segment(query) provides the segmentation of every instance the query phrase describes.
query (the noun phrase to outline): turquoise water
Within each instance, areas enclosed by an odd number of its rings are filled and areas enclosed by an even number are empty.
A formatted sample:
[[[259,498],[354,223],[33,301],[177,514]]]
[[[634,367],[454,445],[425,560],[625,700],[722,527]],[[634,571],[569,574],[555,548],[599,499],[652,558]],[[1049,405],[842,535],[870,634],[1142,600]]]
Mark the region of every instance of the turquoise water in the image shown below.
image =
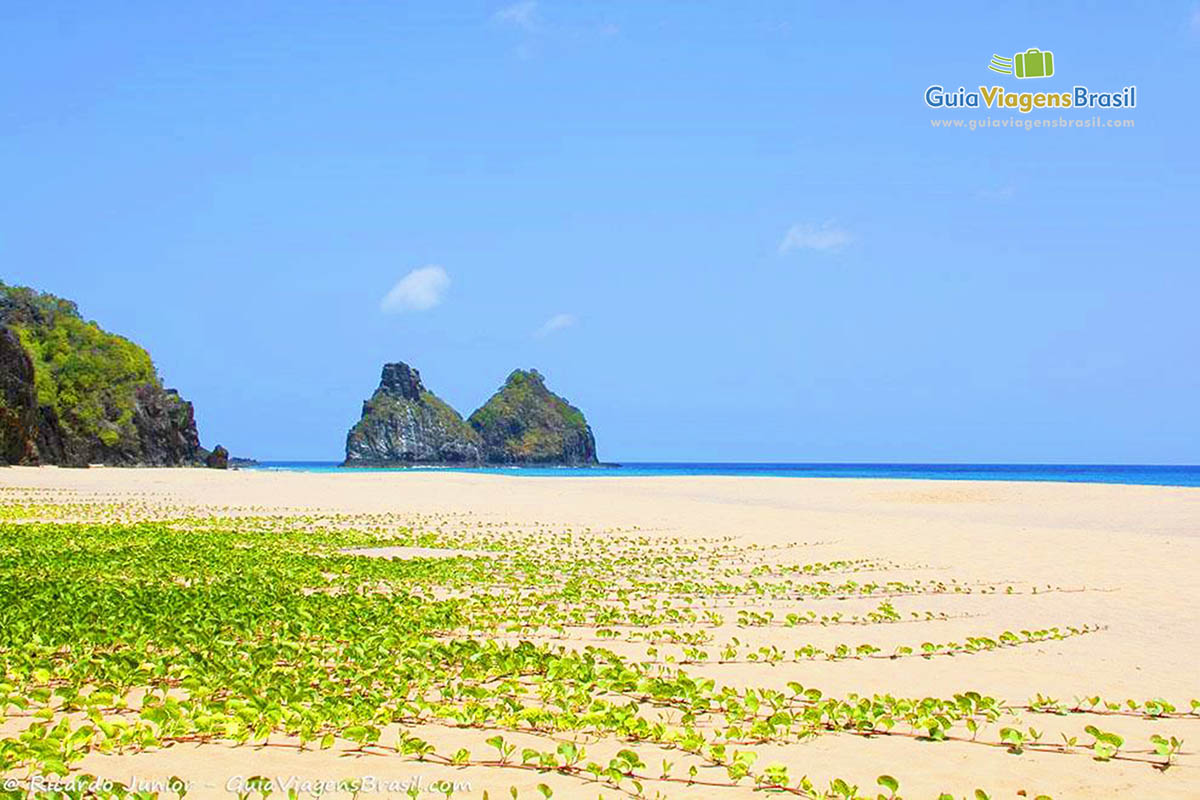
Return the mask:
[[[1138,465],[945,464],[846,464],[824,463],[653,463],[645,462],[586,468],[525,467],[493,468],[407,467],[370,469],[364,471],[452,471],[542,477],[577,477],[602,478],[680,476],[750,476],[783,477],[886,478],[952,480],[993,480],[1151,485],[1200,487],[1200,466]],[[335,462],[260,462],[254,469],[314,472],[350,472],[364,469],[345,470]]]

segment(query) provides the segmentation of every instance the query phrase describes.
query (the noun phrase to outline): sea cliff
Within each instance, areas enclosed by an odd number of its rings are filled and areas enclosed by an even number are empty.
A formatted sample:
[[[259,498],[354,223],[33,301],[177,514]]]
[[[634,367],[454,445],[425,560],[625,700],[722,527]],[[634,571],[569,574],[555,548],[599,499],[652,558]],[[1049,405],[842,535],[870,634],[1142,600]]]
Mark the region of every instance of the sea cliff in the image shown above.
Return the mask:
[[[0,459],[7,464],[81,466],[96,463],[114,466],[173,466],[201,464],[206,453],[200,446],[192,405],[173,390],[163,387],[149,354],[141,347],[82,318],[75,303],[24,287],[9,286],[0,282]]]

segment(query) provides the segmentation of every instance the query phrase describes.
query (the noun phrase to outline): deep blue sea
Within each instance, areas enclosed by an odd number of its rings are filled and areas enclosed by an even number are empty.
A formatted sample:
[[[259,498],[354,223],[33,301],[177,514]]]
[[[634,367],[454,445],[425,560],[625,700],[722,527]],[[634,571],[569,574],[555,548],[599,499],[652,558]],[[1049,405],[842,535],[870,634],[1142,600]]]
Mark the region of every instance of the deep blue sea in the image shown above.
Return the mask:
[[[1022,481],[1126,484],[1200,487],[1200,466],[1136,465],[948,464],[755,463],[670,463],[632,462],[598,467],[580,468],[523,467],[497,468],[403,467],[388,469],[370,469],[366,471],[451,471],[543,477],[573,477],[604,478],[672,476],[744,476],[842,478],[890,478],[913,479]],[[264,461],[252,469],[316,472],[348,472],[362,469],[345,470],[336,462]]]

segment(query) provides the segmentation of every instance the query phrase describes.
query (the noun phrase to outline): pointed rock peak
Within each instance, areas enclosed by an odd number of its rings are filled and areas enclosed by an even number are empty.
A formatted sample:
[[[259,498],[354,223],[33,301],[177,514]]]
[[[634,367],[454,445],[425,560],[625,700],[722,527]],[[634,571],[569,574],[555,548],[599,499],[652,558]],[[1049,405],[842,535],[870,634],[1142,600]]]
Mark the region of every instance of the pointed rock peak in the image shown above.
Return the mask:
[[[504,385],[509,386],[519,385],[525,383],[535,384],[545,389],[544,376],[535,369],[524,370],[518,369],[511,372]]]
[[[381,377],[380,386],[381,391],[410,400],[418,400],[424,388],[418,371],[403,362],[384,364]]]
[[[481,461],[479,436],[457,412],[425,387],[417,370],[401,362],[384,365],[379,388],[364,404],[361,418],[347,433],[345,466],[385,466],[415,464],[445,464],[476,465]]]

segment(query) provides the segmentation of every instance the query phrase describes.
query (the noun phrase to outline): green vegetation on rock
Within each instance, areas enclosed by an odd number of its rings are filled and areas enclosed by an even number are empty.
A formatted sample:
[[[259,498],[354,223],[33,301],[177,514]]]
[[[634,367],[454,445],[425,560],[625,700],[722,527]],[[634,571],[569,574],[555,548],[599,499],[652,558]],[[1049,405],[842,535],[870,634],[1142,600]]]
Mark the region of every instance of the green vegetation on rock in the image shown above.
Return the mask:
[[[548,389],[541,374],[535,370],[516,370],[510,374],[505,383],[483,406],[472,414],[468,421],[483,440],[485,461],[492,463],[597,464],[594,437],[581,411]]]
[[[123,337],[105,332],[94,323],[81,319],[72,304],[49,295],[39,295],[25,288],[17,291],[31,296],[32,304],[41,311],[40,320],[18,321],[13,326],[33,361],[38,405],[53,409],[58,418],[71,422],[80,433],[98,436],[106,445],[113,446],[123,437],[133,437],[134,389],[139,385],[159,382],[147,351]]]
[[[180,463],[193,459],[198,443],[190,405],[162,387],[149,353],[135,343],[82,318],[73,302],[27,288],[0,284],[0,327],[13,331],[32,362],[38,421],[36,460],[45,463],[84,463],[95,460],[111,463]],[[146,441],[161,435],[170,442]]]
[[[401,362],[384,365],[379,388],[363,405],[361,418],[347,434],[345,466],[377,466],[413,464],[529,464],[582,465],[597,463],[594,437],[581,411],[547,389],[542,376],[535,370],[514,370],[503,387],[465,422],[455,410],[423,386],[419,372]]]

